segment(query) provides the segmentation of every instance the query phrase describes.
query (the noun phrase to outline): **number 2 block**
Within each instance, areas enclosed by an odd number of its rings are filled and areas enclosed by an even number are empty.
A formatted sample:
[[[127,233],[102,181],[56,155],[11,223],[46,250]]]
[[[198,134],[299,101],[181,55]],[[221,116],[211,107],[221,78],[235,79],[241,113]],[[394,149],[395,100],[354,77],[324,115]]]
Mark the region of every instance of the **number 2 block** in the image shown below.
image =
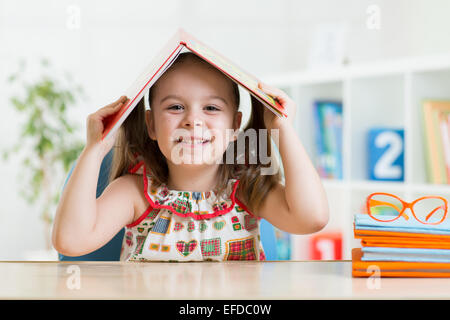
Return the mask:
[[[368,163],[369,179],[373,180],[394,181],[404,181],[404,129],[378,128],[374,128],[369,130],[368,135]]]

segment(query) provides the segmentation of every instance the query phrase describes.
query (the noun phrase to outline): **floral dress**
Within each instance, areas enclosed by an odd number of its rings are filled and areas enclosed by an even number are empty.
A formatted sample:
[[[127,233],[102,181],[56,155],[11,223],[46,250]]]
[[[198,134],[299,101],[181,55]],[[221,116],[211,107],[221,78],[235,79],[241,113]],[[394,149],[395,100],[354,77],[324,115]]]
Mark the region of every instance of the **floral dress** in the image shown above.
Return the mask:
[[[239,180],[235,179],[230,179],[223,194],[216,194],[212,192],[199,192],[170,190],[164,184],[157,188],[152,187],[152,176],[146,170],[142,160],[129,172],[143,175],[145,196],[149,203],[147,210],[134,222],[126,226],[120,257],[120,261],[215,261],[238,260],[265,260],[265,256],[260,238],[259,227],[259,219],[252,215],[249,211],[235,196]]]

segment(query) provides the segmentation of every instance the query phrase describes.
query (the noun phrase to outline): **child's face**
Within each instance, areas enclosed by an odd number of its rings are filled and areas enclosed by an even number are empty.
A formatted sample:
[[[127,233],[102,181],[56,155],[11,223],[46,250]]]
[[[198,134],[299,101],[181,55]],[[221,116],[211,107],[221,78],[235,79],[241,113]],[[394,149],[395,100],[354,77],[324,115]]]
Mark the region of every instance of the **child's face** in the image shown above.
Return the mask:
[[[148,133],[151,139],[156,140],[162,152],[168,161],[177,164],[205,164],[220,163],[229,142],[236,139],[231,133],[240,128],[242,113],[238,112],[231,84],[219,71],[197,61],[187,60],[164,73],[153,88],[153,97],[151,103],[151,110],[146,111],[146,118]]]

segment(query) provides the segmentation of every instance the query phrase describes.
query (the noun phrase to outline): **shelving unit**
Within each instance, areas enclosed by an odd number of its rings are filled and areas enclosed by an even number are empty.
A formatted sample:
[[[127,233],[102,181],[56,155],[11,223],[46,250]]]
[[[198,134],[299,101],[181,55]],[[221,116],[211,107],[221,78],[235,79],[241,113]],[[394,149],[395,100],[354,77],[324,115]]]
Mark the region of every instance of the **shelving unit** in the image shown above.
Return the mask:
[[[341,231],[343,236],[343,259],[351,259],[351,248],[360,246],[359,240],[355,240],[353,234],[353,215],[359,211],[369,193],[382,191],[395,193],[407,201],[428,194],[439,195],[450,199],[450,185],[428,184],[426,177],[425,157],[422,116],[422,103],[424,99],[443,99],[450,100],[450,55],[443,55],[370,63],[317,71],[309,71],[266,77],[264,81],[287,92],[297,104],[295,124],[300,138],[310,157],[315,161],[314,124],[312,111],[313,101],[319,99],[341,100],[343,105],[343,180],[324,179],[323,182],[328,196],[330,211],[330,223],[319,233]],[[366,141],[367,129],[377,126],[405,129],[404,161],[405,177],[403,182],[385,182],[368,180]],[[307,259],[308,241],[311,236],[291,236],[292,242],[292,259]]]

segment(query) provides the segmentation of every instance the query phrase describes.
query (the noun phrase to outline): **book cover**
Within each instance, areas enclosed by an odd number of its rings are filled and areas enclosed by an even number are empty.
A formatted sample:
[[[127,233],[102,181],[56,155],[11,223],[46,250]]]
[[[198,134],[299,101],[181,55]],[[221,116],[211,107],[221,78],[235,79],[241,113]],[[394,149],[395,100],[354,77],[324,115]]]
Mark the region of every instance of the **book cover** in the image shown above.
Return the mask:
[[[442,112],[440,109],[434,108],[432,112],[433,130],[435,131],[434,135],[436,139],[436,155],[439,175],[439,179],[438,183],[443,184],[447,184],[447,178],[445,162],[445,157],[443,148],[443,144],[440,125],[440,115]]]
[[[325,150],[323,141],[322,136],[323,138],[323,132],[322,117],[321,110],[319,102],[314,102],[314,111],[313,113],[314,117],[315,131],[316,163],[316,168],[320,177],[326,177],[327,175],[325,171],[325,167],[323,164],[323,155],[325,154]]]
[[[439,124],[440,134],[442,145],[442,150],[444,158],[444,164],[446,179],[446,183],[449,184],[450,180],[450,141],[448,121],[450,114],[450,113],[446,112],[440,112],[439,115]]]
[[[362,261],[362,252],[361,248],[352,248],[352,277],[372,277],[376,271],[381,277],[450,277],[450,263],[430,262],[414,262],[392,261]]]
[[[447,137],[446,140],[446,147],[445,145],[446,151],[446,158],[447,174],[447,178],[450,185],[450,113],[448,113],[446,121],[447,133],[443,132],[443,136]]]
[[[438,123],[436,121],[437,117],[433,114],[437,110],[442,110],[440,111],[450,112],[450,101],[441,101],[429,100],[424,102],[423,106],[424,126],[424,136],[425,156],[428,179],[430,183],[445,183],[446,175],[442,170],[444,164],[443,157],[443,153],[439,146],[440,140],[440,132]],[[445,176],[445,181],[443,176],[443,175]]]
[[[431,115],[432,111],[432,106],[430,102],[425,102],[423,105],[423,111],[424,133],[425,160],[428,182],[432,183],[436,182],[438,178],[437,167],[437,161],[435,158],[434,149],[435,151],[435,141],[433,132],[432,127],[432,119]]]
[[[315,109],[314,113],[316,126],[316,148],[318,164],[318,171],[320,176],[326,178],[342,179],[342,105],[340,102],[332,101],[315,101],[314,104]]]
[[[277,260],[290,260],[291,258],[291,238],[290,234],[281,230],[277,228],[274,228],[275,232],[276,246],[277,250]]]
[[[121,125],[148,90],[169,67],[173,63],[180,53],[187,51],[192,52],[219,70],[245,89],[265,106],[275,114],[280,117],[287,117],[278,101],[258,88],[258,79],[235,64],[182,29],[179,29],[155,57],[129,88],[125,91],[125,95],[129,98],[129,102],[125,105],[114,115],[105,121],[105,129],[102,138],[103,139],[113,134]]]

